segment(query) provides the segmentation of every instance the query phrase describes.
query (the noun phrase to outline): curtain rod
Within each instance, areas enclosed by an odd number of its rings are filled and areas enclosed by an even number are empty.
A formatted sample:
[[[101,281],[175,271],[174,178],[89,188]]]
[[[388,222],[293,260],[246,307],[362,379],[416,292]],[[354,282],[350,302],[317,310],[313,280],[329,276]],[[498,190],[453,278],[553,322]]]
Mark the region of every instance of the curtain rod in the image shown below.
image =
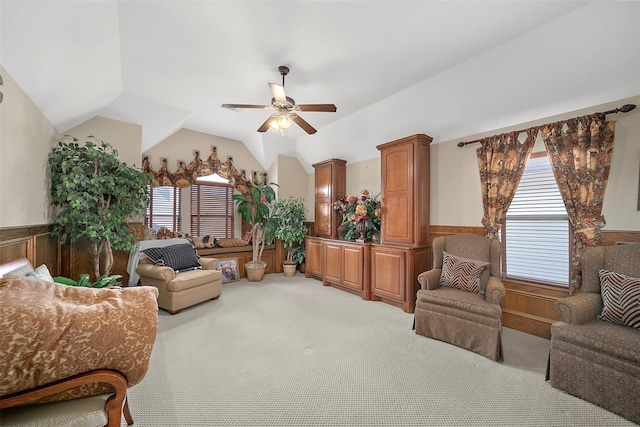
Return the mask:
[[[598,113],[594,114],[599,115],[615,114],[621,112],[626,113],[635,109],[637,105],[633,104],[626,104],[621,107],[616,109]],[[482,139],[479,139],[471,141],[465,142],[460,142],[456,145],[459,147],[463,147],[470,144],[477,143],[482,141]],[[524,129],[515,131],[516,134],[519,134],[531,128]]]

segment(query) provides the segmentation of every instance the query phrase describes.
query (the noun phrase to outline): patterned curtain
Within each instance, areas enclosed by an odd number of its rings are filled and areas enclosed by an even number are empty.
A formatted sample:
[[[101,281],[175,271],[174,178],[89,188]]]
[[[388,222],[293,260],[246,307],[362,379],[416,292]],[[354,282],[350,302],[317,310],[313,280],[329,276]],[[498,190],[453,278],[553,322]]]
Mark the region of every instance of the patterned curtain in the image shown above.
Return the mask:
[[[606,224],[602,212],[602,206],[609,173],[613,150],[615,122],[605,120],[602,115],[589,115],[542,126],[542,135],[552,166],[574,233],[574,248],[572,260],[572,278],[569,291],[573,295],[581,283],[579,265],[580,248],[591,246],[599,246],[601,239],[601,228]]]
[[[482,189],[484,213],[482,221],[485,236],[492,238],[497,236],[522,175],[528,157],[532,150],[538,130],[538,127],[519,132],[512,132],[485,138],[480,141],[482,145],[477,150],[478,162]],[[519,134],[523,132],[527,134],[525,141],[521,143],[518,139]]]

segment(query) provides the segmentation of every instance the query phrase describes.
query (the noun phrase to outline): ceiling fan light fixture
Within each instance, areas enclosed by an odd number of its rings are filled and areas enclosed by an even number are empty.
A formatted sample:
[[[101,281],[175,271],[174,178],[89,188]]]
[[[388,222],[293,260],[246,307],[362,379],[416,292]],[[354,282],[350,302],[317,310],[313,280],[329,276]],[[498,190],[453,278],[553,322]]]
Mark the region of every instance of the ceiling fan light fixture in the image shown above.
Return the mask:
[[[281,129],[286,129],[290,127],[292,122],[291,118],[288,113],[281,113],[278,119],[278,124]]]

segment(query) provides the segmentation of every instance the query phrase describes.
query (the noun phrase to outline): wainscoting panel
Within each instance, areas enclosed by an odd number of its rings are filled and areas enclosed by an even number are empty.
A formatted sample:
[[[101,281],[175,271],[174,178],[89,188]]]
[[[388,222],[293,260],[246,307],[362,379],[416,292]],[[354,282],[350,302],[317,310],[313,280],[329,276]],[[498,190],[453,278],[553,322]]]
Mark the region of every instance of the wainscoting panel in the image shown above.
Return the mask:
[[[51,236],[51,225],[38,225],[32,226],[0,228],[0,265],[21,258],[26,258],[35,267],[45,263],[54,277],[60,274],[60,263],[58,238]]]

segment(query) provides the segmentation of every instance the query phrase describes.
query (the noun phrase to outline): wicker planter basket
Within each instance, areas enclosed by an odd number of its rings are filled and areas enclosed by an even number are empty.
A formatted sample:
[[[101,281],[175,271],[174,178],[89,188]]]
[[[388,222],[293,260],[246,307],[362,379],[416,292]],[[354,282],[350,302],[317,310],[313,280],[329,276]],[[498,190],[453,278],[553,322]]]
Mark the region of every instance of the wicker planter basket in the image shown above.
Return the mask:
[[[248,281],[253,282],[258,282],[262,280],[265,272],[266,263],[262,261],[258,261],[254,262],[250,262],[245,265],[245,269],[247,276]]]

